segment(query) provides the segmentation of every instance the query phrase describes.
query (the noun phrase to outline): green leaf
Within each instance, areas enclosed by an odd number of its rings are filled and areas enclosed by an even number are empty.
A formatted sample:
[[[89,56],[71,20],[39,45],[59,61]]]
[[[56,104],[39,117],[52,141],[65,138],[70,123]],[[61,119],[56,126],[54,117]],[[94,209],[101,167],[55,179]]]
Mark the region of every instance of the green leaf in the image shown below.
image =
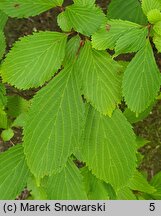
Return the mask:
[[[92,44],[93,48],[100,50],[104,50],[110,48],[108,49],[113,49],[115,46],[120,37],[128,33],[129,31],[139,29],[143,27],[141,25],[132,22],[121,20],[104,20],[104,23],[103,23],[98,31],[92,35]]]
[[[156,192],[152,194],[153,199],[160,200],[161,200],[161,172],[158,172],[152,179],[150,183],[151,183],[151,184],[156,190]]]
[[[127,119],[130,123],[136,123],[145,119],[150,113],[151,112],[154,105],[154,103],[150,105],[147,109],[136,116],[136,113],[131,111],[129,108],[126,108],[124,112],[124,114]]]
[[[116,193],[112,186],[110,186],[112,185],[108,183],[107,185],[106,183],[106,188],[108,191],[108,195],[110,200],[116,200]]]
[[[81,169],[81,172],[83,176],[83,180],[85,185],[85,187],[87,194],[89,200],[108,200],[109,198],[108,192],[107,183],[104,182],[95,177],[88,169],[89,168],[85,167]]]
[[[139,149],[149,143],[150,143],[150,141],[139,136],[137,136],[136,139],[136,141],[138,148]],[[139,153],[139,152],[138,151],[138,153]]]
[[[12,96],[8,96],[7,99],[7,109],[8,107],[7,111],[8,115],[12,116],[13,117],[18,117],[20,114],[28,111],[30,106],[30,101],[28,101],[21,97],[16,95]]]
[[[152,9],[154,10],[150,10],[147,15],[148,19],[151,24],[154,24],[158,22],[159,21],[161,21],[161,13],[159,9]]]
[[[14,133],[12,129],[10,127],[9,129],[3,130],[1,134],[1,139],[2,137],[3,141],[9,141],[14,135]]]
[[[66,51],[66,52],[64,60],[63,65],[69,64],[75,61],[77,57],[80,50],[81,38],[77,35],[73,37],[67,42]]]
[[[148,12],[154,9],[161,9],[161,1],[159,0],[142,0],[142,8],[146,16],[148,13]]]
[[[0,85],[0,108],[3,109],[4,109],[5,105],[6,107],[7,101],[7,97],[4,95],[6,95],[6,91],[5,87],[1,82]]]
[[[96,0],[74,0],[72,1],[76,4],[83,5],[91,5],[89,6],[94,5],[95,1]]]
[[[30,192],[30,195],[31,193],[33,199],[36,200],[47,200],[47,195],[43,187],[40,186],[39,188],[36,184],[36,181],[34,177],[32,176],[28,178],[27,187],[27,188]]]
[[[142,11],[140,2],[137,0],[112,0],[108,7],[107,13],[107,17],[111,19],[118,19],[127,20],[141,24],[145,24],[147,23],[147,19],[145,15],[144,15]]]
[[[100,8],[94,6],[88,5],[78,4],[74,4],[72,5],[67,7],[65,12],[69,20],[69,21],[74,29],[76,31],[85,35],[89,36],[98,30],[101,25],[103,21],[105,16]]]
[[[0,23],[0,30],[4,30],[3,29],[7,21],[8,17],[4,12],[0,10],[0,18],[1,16]]]
[[[87,199],[87,195],[86,195],[83,183],[83,179],[78,168],[76,166],[70,159],[60,173],[58,173],[49,177],[47,182],[46,185],[46,190],[48,197],[48,199],[57,200],[82,200]]]
[[[0,108],[0,128],[5,129],[7,129],[8,125],[8,121],[6,112]]]
[[[19,18],[33,16],[37,15],[52,8],[57,6],[61,6],[63,2],[63,0],[26,0],[1,0],[0,2],[0,6],[1,10],[5,12],[7,14],[12,17],[17,17]]]
[[[160,87],[160,74],[157,66],[155,60],[151,46],[149,40],[147,40],[146,46],[139,51],[138,52],[129,64],[126,70],[125,71],[123,79],[123,94],[125,98],[126,104],[127,104],[129,109],[134,112],[138,114],[144,111],[154,100],[157,95],[158,92]]]
[[[81,152],[84,157],[84,161],[92,172],[98,178],[103,180],[107,183],[110,183],[114,188],[116,190],[126,185],[133,174],[135,169],[136,163],[136,148],[135,137],[130,124],[129,124],[124,116],[120,110],[115,110],[111,118],[106,116],[101,115],[101,114],[91,107],[88,108],[87,111],[86,123],[84,131],[84,140],[82,144]]]
[[[144,160],[144,155],[143,155],[139,152],[137,152],[137,166],[138,168],[141,164],[142,166],[143,158]],[[137,141],[137,140],[136,139],[136,141]],[[138,145],[138,142],[137,143]]]
[[[120,54],[127,53],[136,52],[141,49],[141,48],[145,46],[146,42],[146,38],[148,34],[148,29],[146,28],[142,28],[138,29],[133,29],[122,36],[117,40],[115,48],[115,56],[116,56]]]
[[[0,199],[3,200],[11,200],[15,199],[17,195],[19,195],[26,185],[28,176],[29,176],[29,171],[26,164],[23,152],[23,148],[22,145],[17,145],[4,152],[5,153],[0,153]]]
[[[49,80],[60,67],[62,63],[65,53],[66,41],[67,37],[65,34],[56,32],[47,32],[43,32],[35,33],[32,35],[24,37],[19,41],[15,43],[15,45],[7,56],[2,66],[1,71],[3,81],[15,86],[20,89],[28,89],[28,88],[41,86],[44,82]]]
[[[20,114],[14,121],[11,126],[14,127],[24,127],[28,116],[28,113],[24,112]]]
[[[142,192],[150,194],[154,193],[156,191],[155,188],[150,185],[146,179],[141,173],[136,170],[134,174],[134,175],[130,181],[129,185],[128,185],[131,190],[133,190]]]
[[[144,194],[139,195],[141,194],[136,194],[137,200],[145,200],[143,201],[148,200],[152,200],[152,198],[153,200],[152,195],[147,194],[143,193]]]
[[[161,35],[161,21],[158,22],[154,25],[153,29],[160,37]]]
[[[58,24],[62,31],[66,32],[70,32],[72,28],[72,26],[67,16],[67,13],[64,11],[57,16],[57,20]]]
[[[120,65],[119,65],[113,60],[112,59],[108,53],[104,51],[98,51],[94,49],[92,49],[90,42],[87,42],[81,50],[78,62],[82,79],[82,83],[83,93],[88,102],[89,102],[100,112],[106,115],[112,116],[111,115],[112,113],[121,99],[121,77],[119,73],[121,69]]]
[[[0,60],[3,56],[6,48],[5,38],[4,34],[0,29]]]
[[[117,199],[120,200],[136,200],[136,197],[131,190],[127,187],[125,187],[121,188],[119,191],[118,189],[117,195]]]
[[[33,99],[32,104],[24,130],[24,145],[25,153],[27,158],[28,166],[30,167],[31,171],[38,180],[44,176],[49,174],[50,175],[53,173],[59,172],[65,164],[68,158],[75,150],[75,148],[79,146],[79,140],[81,136],[83,121],[83,105],[80,94],[79,90],[77,73],[77,69],[71,64],[59,73],[48,85],[41,89]]]
[[[161,36],[155,33],[153,39],[153,41],[157,50],[159,51],[157,52],[161,52]]]

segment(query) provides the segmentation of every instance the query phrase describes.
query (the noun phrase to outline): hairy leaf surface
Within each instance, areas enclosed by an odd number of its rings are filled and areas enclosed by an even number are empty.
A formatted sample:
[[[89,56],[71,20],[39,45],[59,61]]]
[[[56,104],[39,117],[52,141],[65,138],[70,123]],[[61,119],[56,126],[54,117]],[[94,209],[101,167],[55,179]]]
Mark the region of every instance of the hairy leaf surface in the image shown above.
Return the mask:
[[[87,115],[85,128],[84,139],[82,146],[82,153],[84,157],[84,160],[89,168],[97,177],[112,185],[116,190],[123,186],[127,184],[129,180],[132,176],[135,170],[136,162],[136,154],[135,156],[136,148],[135,137],[133,132],[131,126],[123,115],[120,110],[115,110],[112,116],[113,117],[109,117],[102,115],[90,106],[87,110]]]
[[[4,82],[7,82],[15,86],[20,89],[29,89],[29,88],[41,86],[44,82],[49,80],[60,67],[64,57],[65,53],[66,41],[67,37],[65,34],[56,32],[49,32],[40,32],[29,36],[23,37],[20,41],[16,42],[14,46],[10,52],[7,56],[2,66],[1,71],[2,77]]]
[[[46,191],[49,199],[56,200],[82,200],[87,199],[87,194],[86,196],[85,189],[83,183],[83,178],[79,170],[73,162],[69,159],[67,163],[61,172],[56,174],[49,177],[47,182],[46,185]]]
[[[82,79],[83,87],[82,85],[84,95],[85,97],[97,110],[106,115],[111,115],[117,104],[120,102],[121,98],[121,77],[119,73],[121,69],[120,65],[118,65],[115,61],[111,59],[110,55],[107,52],[103,51],[98,51],[94,49],[92,49],[90,42],[87,42],[81,50],[78,62]]]
[[[160,87],[160,74],[154,58],[153,52],[149,41],[147,40],[146,46],[143,47],[135,56],[129,64],[126,70],[125,71],[123,79],[123,94],[125,98],[125,100],[129,108],[134,112],[138,114],[145,110],[154,100],[157,95],[158,92]]]
[[[24,129],[24,146],[25,152],[27,159],[28,165],[35,177],[39,179],[46,175],[54,173],[60,171],[67,161],[68,157],[74,152],[75,148],[79,146],[79,141],[81,135],[83,120],[82,122],[83,108],[83,103],[82,103],[77,79],[76,68],[71,64],[64,68],[48,85],[41,89],[33,99],[31,108],[29,112],[29,116]]]
[[[19,195],[26,185],[28,176],[29,176],[29,171],[25,161],[22,145],[17,145],[4,152],[5,153],[0,153],[0,199],[2,200],[15,199],[17,195]]]
[[[63,2],[63,0],[1,0],[0,2],[0,6],[1,10],[5,12],[7,14],[12,17],[18,17],[20,18],[25,17],[34,16],[39,14],[56,6],[61,6]]]

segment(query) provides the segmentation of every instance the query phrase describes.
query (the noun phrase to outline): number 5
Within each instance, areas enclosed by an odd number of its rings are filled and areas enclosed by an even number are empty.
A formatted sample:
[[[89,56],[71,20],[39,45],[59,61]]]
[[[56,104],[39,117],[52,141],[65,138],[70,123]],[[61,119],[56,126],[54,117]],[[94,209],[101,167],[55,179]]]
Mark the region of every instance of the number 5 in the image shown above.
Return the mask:
[[[150,211],[154,211],[155,209],[155,203],[150,203],[149,209]]]

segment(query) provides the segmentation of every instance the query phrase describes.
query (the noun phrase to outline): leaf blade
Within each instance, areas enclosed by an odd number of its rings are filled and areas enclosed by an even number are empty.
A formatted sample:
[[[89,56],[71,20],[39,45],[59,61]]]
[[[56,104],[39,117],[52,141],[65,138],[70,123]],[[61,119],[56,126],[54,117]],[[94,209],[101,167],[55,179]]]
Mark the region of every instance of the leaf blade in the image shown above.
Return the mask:
[[[100,179],[105,181],[106,183],[110,183],[114,188],[116,190],[126,185],[130,179],[130,176],[132,176],[135,169],[136,163],[136,148],[135,137],[130,124],[127,121],[123,115],[119,110],[115,110],[111,118],[106,116],[102,115],[91,107],[89,107],[89,111],[87,108],[87,118],[85,128],[84,139],[82,145],[81,151],[84,156],[84,160],[89,168],[96,177]],[[99,149],[99,151],[96,150]]]
[[[49,84],[39,91],[33,100],[31,108],[29,112],[29,117],[26,124],[24,128],[24,147],[25,153],[27,157],[28,166],[30,167],[31,171],[38,180],[46,175],[50,175],[53,173],[59,172],[65,164],[68,158],[75,150],[78,147],[82,129],[83,120],[83,104],[81,100],[76,72],[72,64],[64,68]],[[40,148],[39,142],[41,142],[41,146]],[[37,139],[37,135],[39,136]]]
[[[144,192],[149,194],[153,194],[156,191],[155,188],[150,185],[146,179],[141,173],[136,170],[133,177],[132,178],[129,184],[129,188],[132,190],[134,190]]]
[[[93,48],[100,50],[110,49],[114,49],[115,46],[120,37],[124,35],[130,31],[136,29],[140,29],[142,26],[136,23],[131,22],[118,19],[112,19],[110,20],[104,20],[104,22],[101,26],[99,30],[92,35],[92,44]]]
[[[131,111],[132,111],[138,114],[145,110],[154,100],[157,95],[158,92],[160,87],[160,74],[156,64],[151,46],[149,41],[148,40],[145,47],[144,47],[138,52],[130,63],[125,71],[123,78],[123,95],[127,104]]]
[[[117,19],[128,20],[132,22],[135,22],[141,24],[145,24],[147,23],[147,19],[145,15],[144,15],[142,11],[140,2],[135,0],[130,0],[126,1],[122,0],[112,0],[108,7],[107,13],[107,17],[111,19]]]
[[[0,60],[2,58],[5,52],[6,46],[4,33],[0,30]]]
[[[142,8],[145,15],[149,14],[147,13],[154,9],[161,9],[161,4],[160,0],[142,0]]]
[[[29,88],[41,86],[44,82],[49,80],[54,73],[60,68],[62,62],[65,55],[65,49],[67,36],[64,34],[56,32],[49,32],[40,32],[29,36],[23,37],[20,41],[16,42],[14,46],[10,52],[7,56],[3,64],[2,63],[1,74],[4,82],[8,82],[10,84],[15,86],[20,89],[29,89]]]
[[[87,5],[78,4],[74,4],[72,5],[67,7],[65,11],[68,17],[69,21],[73,27],[75,31],[79,32],[84,35],[89,36],[98,30],[98,29],[102,23],[105,16],[104,15],[102,11],[98,7]]]
[[[0,18],[1,16],[0,23],[0,30],[4,30],[3,29],[7,21],[8,17],[4,12],[0,10]]]
[[[20,18],[25,17],[25,18],[30,16],[34,16],[39,14],[56,6],[61,6],[63,2],[63,0],[33,0],[35,1],[29,0],[1,0],[0,5],[1,10],[2,10],[7,14],[12,17],[16,17]]]
[[[133,29],[124,35],[119,38],[116,43],[115,50],[115,56],[119,55],[120,54],[127,53],[136,52],[142,48],[146,43],[146,38],[148,34],[148,29],[144,28],[140,29]]]
[[[61,172],[55,175],[50,176],[47,181],[46,190],[47,194],[49,199],[60,200],[82,200],[87,199],[87,194],[86,196],[85,190],[83,184],[83,179],[81,175],[79,170],[73,162],[69,159],[67,163]]]
[[[23,152],[23,148],[22,145],[16,145],[5,152],[0,154],[0,199],[2,200],[15,199],[18,194],[23,190],[27,182],[27,179],[29,175],[29,171],[26,164]]]
[[[105,115],[109,115],[110,116],[117,105],[120,102],[121,98],[121,77],[119,73],[121,69],[120,65],[119,65],[113,60],[111,58],[107,53],[107,52],[102,51],[98,51],[94,49],[92,49],[91,45],[88,41],[82,49],[79,56],[78,63],[80,70],[81,77],[82,81],[82,91],[84,95],[88,102],[90,102],[97,110]]]

